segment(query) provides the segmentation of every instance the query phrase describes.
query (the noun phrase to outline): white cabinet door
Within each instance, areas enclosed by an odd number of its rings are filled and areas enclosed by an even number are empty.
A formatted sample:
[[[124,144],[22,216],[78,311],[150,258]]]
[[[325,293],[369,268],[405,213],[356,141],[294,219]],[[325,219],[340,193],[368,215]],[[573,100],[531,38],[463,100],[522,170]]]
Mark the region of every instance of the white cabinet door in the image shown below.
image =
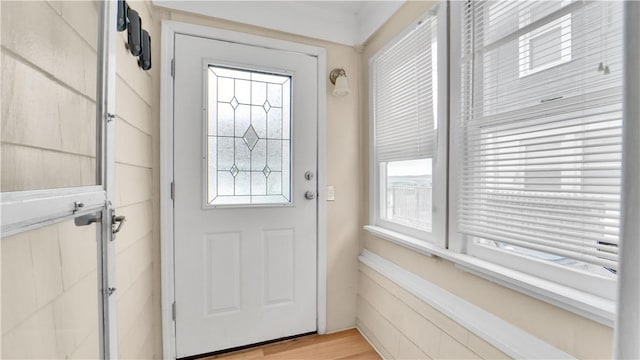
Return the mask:
[[[308,332],[316,331],[317,186],[315,173],[317,166],[317,58],[306,55],[185,35],[175,35],[174,168],[175,192],[175,279],[177,357],[207,353]]]

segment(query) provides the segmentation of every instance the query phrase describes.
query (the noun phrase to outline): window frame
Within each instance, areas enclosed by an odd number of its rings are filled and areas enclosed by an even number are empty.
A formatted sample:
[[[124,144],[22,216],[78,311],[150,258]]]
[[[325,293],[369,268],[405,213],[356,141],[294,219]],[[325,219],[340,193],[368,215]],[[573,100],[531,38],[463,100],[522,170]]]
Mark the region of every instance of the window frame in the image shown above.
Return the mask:
[[[606,301],[615,301],[617,297],[617,279],[607,278],[603,276],[556,264],[500,249],[478,244],[468,236],[461,234],[457,225],[458,221],[458,204],[460,193],[458,179],[460,170],[458,166],[451,165],[449,175],[451,180],[449,194],[449,222],[448,249],[457,253],[467,255],[479,260],[530,276],[556,284],[570,290],[572,294],[567,294],[570,303],[577,293],[600,298]],[[464,32],[463,25],[463,10],[464,2],[454,2],[451,13],[450,44],[451,67],[452,71],[450,75],[451,118],[450,124],[460,124],[462,119],[462,70],[463,59],[462,49]],[[460,141],[463,141],[459,133],[462,128],[451,125],[449,137],[449,148],[451,164],[461,163],[464,158]],[[568,10],[565,3],[560,10],[572,14],[574,10]],[[545,70],[560,64],[554,64],[543,69]],[[540,292],[545,289],[534,290]],[[564,18],[565,14],[558,18]]]
[[[551,21],[523,34],[518,37],[518,49],[523,49],[524,53],[519,54],[519,78],[523,78],[536,73],[570,62],[573,58],[572,51],[572,30],[573,32],[572,24],[573,18],[572,11],[556,19]],[[539,66],[532,66],[533,56],[530,42],[534,39],[544,35],[557,29],[560,28],[560,37],[561,41],[560,58]],[[531,16],[530,12],[526,13],[520,8],[519,15],[519,28],[523,28],[531,23]],[[562,0],[559,11],[570,3],[570,0]],[[569,41],[569,47],[562,46],[563,41]]]
[[[446,232],[447,210],[448,176],[448,139],[449,97],[448,74],[449,73],[447,32],[448,26],[448,1],[440,1],[431,9],[421,15],[405,29],[374,54],[368,61],[369,73],[369,156],[369,220],[370,226],[382,228],[418,239],[422,242],[436,245],[442,248],[446,248],[447,242]],[[397,223],[381,218],[380,213],[380,186],[381,166],[376,157],[375,108],[375,73],[373,65],[378,57],[397,43],[430,16],[436,16],[437,56],[435,60],[437,65],[437,113],[434,146],[434,155],[432,159],[432,217],[431,232]]]
[[[201,207],[203,210],[222,209],[280,207],[295,207],[295,202],[292,196],[295,192],[293,179],[293,175],[294,166],[293,161],[294,155],[292,152],[293,145],[292,138],[295,125],[292,118],[293,90],[293,85],[296,73],[277,69],[248,67],[241,64],[229,63],[211,59],[202,63],[204,77],[203,77],[206,114],[203,118],[203,130],[202,139],[204,146],[202,155],[204,159],[205,165],[202,172],[202,202]],[[213,200],[209,201],[211,178],[209,167],[210,161],[209,144],[208,140],[211,136],[209,133],[209,127],[211,108],[211,102],[219,102],[217,99],[213,100],[209,97],[211,76],[209,72],[212,67],[217,68],[223,68],[229,70],[243,72],[277,76],[288,78],[289,86],[289,139],[281,139],[289,142],[289,167],[288,171],[289,191],[289,199],[283,194],[272,195],[274,194],[256,195],[252,194],[248,195],[223,195],[217,194]],[[253,202],[253,197],[275,198],[278,197],[288,201],[274,200]],[[231,200],[239,196],[248,196],[252,199],[248,202],[236,201]],[[214,202],[218,199],[226,199],[226,201]],[[268,117],[265,114],[265,122]],[[284,173],[283,169],[278,171]]]
[[[474,241],[463,236],[463,241],[467,242],[467,254],[490,262],[499,265],[553,282],[558,283],[577,290],[612,300],[616,300],[617,281],[597,274],[591,274],[566,266],[561,265],[512,252],[508,252],[499,248],[475,243]]]
[[[445,196],[446,216],[447,223],[445,232],[446,238],[434,244],[419,238],[377,225],[375,216],[377,189],[372,185],[378,180],[374,167],[374,132],[372,126],[370,130],[369,207],[369,224],[362,227],[371,237],[392,243],[428,257],[432,256],[450,261],[456,268],[523,294],[599,323],[610,328],[614,326],[616,315],[616,300],[605,297],[586,291],[522,271],[469,254],[467,240],[460,238],[456,221],[458,195],[456,182],[460,174],[458,166],[447,166],[447,192]],[[449,40],[446,82],[438,85],[447,86],[448,110],[447,124],[454,126],[461,118],[461,102],[462,48],[463,24],[462,13],[465,3],[461,1],[446,2],[451,16],[447,18],[448,26],[443,29],[439,26],[439,35],[446,34]],[[445,149],[453,165],[460,156],[460,138],[448,128],[445,135],[438,144],[438,150],[442,143],[447,143]],[[553,264],[534,264],[544,268],[548,271],[554,271]],[[369,112],[373,113],[372,97],[370,92]],[[565,8],[574,8],[581,5],[577,3],[571,3]],[[369,126],[373,124],[370,114]],[[372,78],[371,69],[369,71],[370,80]],[[373,89],[370,83],[369,92]]]

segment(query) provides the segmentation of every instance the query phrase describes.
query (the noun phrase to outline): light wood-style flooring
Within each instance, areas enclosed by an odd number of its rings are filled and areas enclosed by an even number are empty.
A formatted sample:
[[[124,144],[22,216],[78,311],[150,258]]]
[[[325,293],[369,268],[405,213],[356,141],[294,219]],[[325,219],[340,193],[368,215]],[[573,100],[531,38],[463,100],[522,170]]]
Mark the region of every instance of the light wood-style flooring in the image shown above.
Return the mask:
[[[377,360],[381,359],[375,351],[356,329],[352,329],[327,335],[311,335],[275,343],[260,346],[230,353],[204,358],[204,360],[255,360],[265,359],[328,360]]]

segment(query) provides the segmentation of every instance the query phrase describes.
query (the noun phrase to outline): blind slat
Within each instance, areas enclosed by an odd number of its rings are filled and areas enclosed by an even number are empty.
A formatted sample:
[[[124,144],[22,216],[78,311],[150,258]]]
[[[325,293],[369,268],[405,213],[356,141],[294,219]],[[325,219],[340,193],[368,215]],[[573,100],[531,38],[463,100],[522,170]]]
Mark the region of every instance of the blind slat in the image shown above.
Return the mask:
[[[534,214],[536,219],[547,219],[553,221],[560,221],[564,222],[582,224],[586,221],[589,221],[589,224],[593,226],[607,226],[612,222],[608,220],[617,220],[617,215],[606,216],[606,214],[594,214],[590,217],[587,217],[580,214],[574,218],[569,216],[565,213],[560,216],[549,215],[548,209],[530,209],[526,207],[510,207],[502,204],[494,205],[485,203],[481,203],[482,207],[476,206],[472,208],[465,207],[460,209],[460,214],[465,213],[470,214],[470,211],[480,211],[483,215],[496,214],[494,213],[500,214],[513,215],[513,212],[508,210],[515,209],[521,210],[525,213],[533,213],[538,210],[538,212]],[[612,240],[613,243],[617,243],[617,240]]]
[[[428,158],[433,157],[435,138],[435,119],[436,89],[434,68],[435,40],[436,16],[430,16],[411,32],[393,46],[377,56],[372,63],[372,71],[374,75],[373,91],[375,95],[373,99],[375,128],[375,154],[377,161],[382,162]]]
[[[477,240],[513,245],[533,257],[540,252],[576,260],[594,266],[616,269],[619,227],[622,144],[622,55],[623,46],[621,4],[612,2],[469,1],[463,11],[462,116],[456,135],[462,156],[458,181],[458,225],[461,233]]]

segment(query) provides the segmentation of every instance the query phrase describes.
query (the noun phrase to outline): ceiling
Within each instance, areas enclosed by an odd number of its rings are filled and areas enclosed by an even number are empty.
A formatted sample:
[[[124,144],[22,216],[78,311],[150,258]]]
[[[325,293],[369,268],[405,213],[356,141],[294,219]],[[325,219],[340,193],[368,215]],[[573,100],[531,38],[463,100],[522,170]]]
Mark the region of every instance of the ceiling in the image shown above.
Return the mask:
[[[365,41],[403,4],[405,0],[375,1],[190,1],[168,0],[152,0],[154,5],[171,9],[184,11],[296,34],[318,39],[325,40],[347,45],[360,45]]]

